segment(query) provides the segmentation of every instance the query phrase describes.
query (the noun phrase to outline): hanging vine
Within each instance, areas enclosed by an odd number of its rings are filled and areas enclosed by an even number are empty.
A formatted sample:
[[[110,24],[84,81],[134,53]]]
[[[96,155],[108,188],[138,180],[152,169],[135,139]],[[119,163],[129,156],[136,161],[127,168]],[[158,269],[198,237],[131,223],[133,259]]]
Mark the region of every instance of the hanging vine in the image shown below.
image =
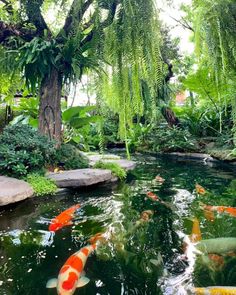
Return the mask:
[[[100,88],[101,86],[101,95],[111,110],[119,115],[119,135],[121,139],[125,140],[128,157],[129,156],[128,147],[128,130],[132,127],[134,116],[143,116],[144,106],[143,87],[142,87],[144,80],[150,92],[150,101],[152,112],[152,117],[155,118],[156,112],[156,105],[157,91],[163,80],[162,67],[162,63],[160,51],[160,43],[159,22],[156,9],[153,0],[144,1],[140,0],[134,1],[126,0],[122,0],[120,5],[114,23],[105,31],[104,40],[104,59],[109,63],[105,67],[105,73],[101,75]]]

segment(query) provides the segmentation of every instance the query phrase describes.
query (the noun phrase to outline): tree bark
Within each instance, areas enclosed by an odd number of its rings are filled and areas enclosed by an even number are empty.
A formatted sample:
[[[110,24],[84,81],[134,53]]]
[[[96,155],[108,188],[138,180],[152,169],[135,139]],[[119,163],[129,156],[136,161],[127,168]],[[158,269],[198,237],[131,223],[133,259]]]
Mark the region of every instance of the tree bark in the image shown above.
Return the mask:
[[[166,107],[162,107],[161,111],[169,126],[173,128],[174,126],[177,127],[181,127],[181,125],[180,121],[175,114],[170,108]]]
[[[59,146],[61,143],[61,128],[62,124],[61,113],[61,103],[62,81],[61,76],[56,68],[52,68],[49,75],[45,76],[41,83],[40,90],[40,94],[39,117],[39,131],[43,134],[56,141],[56,145]]]

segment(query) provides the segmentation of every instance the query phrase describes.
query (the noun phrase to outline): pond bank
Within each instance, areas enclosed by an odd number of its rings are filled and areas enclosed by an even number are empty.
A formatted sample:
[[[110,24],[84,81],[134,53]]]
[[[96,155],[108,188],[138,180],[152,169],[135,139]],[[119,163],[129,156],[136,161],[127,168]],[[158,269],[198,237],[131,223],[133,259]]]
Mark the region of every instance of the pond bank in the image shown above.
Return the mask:
[[[136,166],[136,162],[122,159],[118,156],[110,154],[105,155],[93,154],[92,155],[84,153],[84,154],[88,159],[90,168],[62,171],[47,174],[47,178],[54,180],[58,188],[77,188],[88,187],[96,185],[113,183],[119,180],[114,176],[110,170],[106,169],[93,169],[92,167],[99,161],[107,163],[116,163],[122,168],[127,171],[134,169]],[[27,182],[10,177],[0,176],[0,206],[3,206],[15,203],[24,200],[33,196],[34,192],[30,185]]]

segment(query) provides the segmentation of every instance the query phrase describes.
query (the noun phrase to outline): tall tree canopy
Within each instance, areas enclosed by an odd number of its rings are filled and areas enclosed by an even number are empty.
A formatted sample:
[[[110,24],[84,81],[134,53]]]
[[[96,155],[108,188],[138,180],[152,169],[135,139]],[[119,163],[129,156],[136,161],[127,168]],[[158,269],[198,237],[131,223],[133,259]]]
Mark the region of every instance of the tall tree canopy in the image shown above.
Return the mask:
[[[101,80],[105,89],[110,89],[106,98],[110,104],[120,115],[120,132],[123,137],[127,126],[135,114],[141,114],[143,109],[143,91],[142,84],[146,82],[152,97],[155,98],[158,85],[161,79],[161,60],[159,50],[159,30],[154,0],[72,0],[23,0],[19,1],[13,0],[0,0],[0,31],[1,57],[4,57],[6,68],[10,67],[12,73],[12,67],[23,77],[27,85],[32,92],[39,92],[40,99],[39,122],[39,128],[41,132],[46,134],[60,142],[61,134],[61,111],[60,107],[61,95],[63,85],[68,84],[79,79],[88,68],[104,74]],[[51,25],[52,20],[48,15],[57,12],[55,25]]]

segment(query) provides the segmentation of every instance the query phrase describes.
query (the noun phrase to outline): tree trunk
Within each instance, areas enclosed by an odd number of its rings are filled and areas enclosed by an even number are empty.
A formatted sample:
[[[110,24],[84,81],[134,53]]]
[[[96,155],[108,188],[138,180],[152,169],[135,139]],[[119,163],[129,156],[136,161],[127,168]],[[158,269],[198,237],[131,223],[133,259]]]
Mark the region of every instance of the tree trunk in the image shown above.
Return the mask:
[[[170,108],[166,107],[162,107],[161,111],[169,126],[172,127],[176,126],[177,127],[181,127],[181,125],[180,121],[176,116],[174,112]]]
[[[53,68],[49,75],[45,76],[43,80],[40,87],[40,94],[39,117],[39,129],[40,133],[44,134],[50,138],[56,140],[58,147],[61,142],[61,127],[62,123],[61,116],[61,100],[62,84],[62,80],[60,75],[57,69]]]

